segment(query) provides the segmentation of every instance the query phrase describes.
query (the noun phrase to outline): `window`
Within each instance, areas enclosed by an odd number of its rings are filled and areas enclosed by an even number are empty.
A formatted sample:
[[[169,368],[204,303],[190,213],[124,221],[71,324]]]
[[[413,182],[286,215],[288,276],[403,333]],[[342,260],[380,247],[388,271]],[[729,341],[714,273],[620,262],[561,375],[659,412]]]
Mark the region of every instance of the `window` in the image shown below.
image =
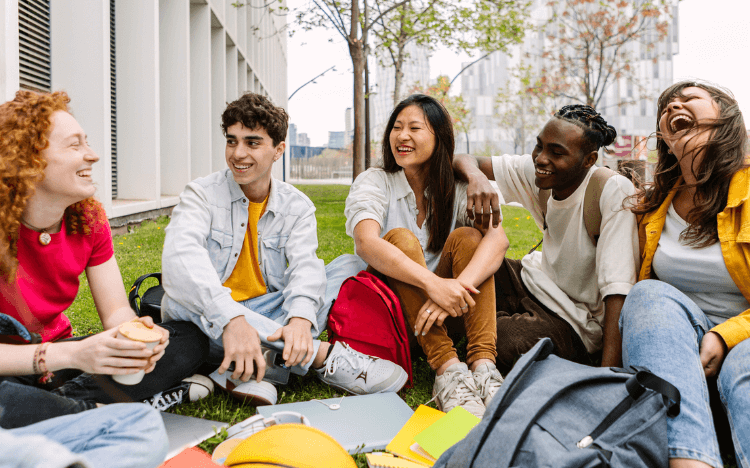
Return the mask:
[[[19,88],[47,92],[51,92],[51,55],[50,10],[49,0],[20,0],[18,4],[19,22]]]

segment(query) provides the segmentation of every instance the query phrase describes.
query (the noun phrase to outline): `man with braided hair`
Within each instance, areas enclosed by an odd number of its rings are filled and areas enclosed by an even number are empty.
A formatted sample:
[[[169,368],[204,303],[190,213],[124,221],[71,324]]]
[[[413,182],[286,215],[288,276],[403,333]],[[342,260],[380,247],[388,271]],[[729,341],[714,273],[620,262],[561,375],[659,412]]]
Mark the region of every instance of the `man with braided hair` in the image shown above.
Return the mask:
[[[481,217],[481,223],[497,225],[501,221],[500,203],[516,202],[526,207],[543,233],[543,251],[532,251],[520,260],[506,258],[495,276],[497,308],[497,364],[502,373],[508,372],[517,358],[543,337],[552,338],[558,356],[586,364],[597,362],[600,350],[602,366],[620,365],[621,359],[621,342],[618,327],[619,314],[625,297],[636,281],[635,265],[639,262],[635,215],[623,208],[623,201],[634,192],[633,184],[620,174],[609,177],[603,185],[597,207],[601,213],[600,236],[592,239],[587,231],[585,197],[589,183],[593,183],[599,148],[613,143],[617,133],[591,106],[571,105],[562,107],[546,124],[538,135],[531,155],[509,155],[486,157],[459,155],[454,158],[454,168],[458,176],[468,182],[468,213]],[[487,180],[497,180],[500,197]]]

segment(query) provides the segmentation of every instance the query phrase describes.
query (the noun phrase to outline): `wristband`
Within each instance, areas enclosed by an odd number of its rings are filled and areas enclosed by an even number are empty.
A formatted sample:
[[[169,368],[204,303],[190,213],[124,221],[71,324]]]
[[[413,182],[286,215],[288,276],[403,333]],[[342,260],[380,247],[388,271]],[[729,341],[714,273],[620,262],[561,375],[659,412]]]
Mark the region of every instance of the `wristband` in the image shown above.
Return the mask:
[[[35,353],[34,366],[36,372],[43,375],[39,379],[39,383],[45,384],[49,381],[54,377],[54,373],[50,372],[46,365],[46,351],[50,343],[46,342],[39,345]]]

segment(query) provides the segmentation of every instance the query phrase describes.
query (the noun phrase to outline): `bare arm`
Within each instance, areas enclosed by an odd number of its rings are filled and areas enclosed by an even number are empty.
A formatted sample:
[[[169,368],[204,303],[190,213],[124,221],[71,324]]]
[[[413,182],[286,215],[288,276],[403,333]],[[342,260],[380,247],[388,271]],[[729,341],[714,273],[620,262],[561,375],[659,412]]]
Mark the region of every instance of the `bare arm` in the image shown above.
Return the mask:
[[[453,167],[455,175],[468,183],[467,194],[467,212],[470,219],[474,219],[478,227],[487,228],[490,224],[490,218],[492,227],[497,227],[501,221],[500,203],[498,193],[488,181],[494,179],[491,157],[477,157],[466,154],[454,155]]]
[[[476,288],[495,273],[500,267],[509,246],[509,242],[502,226],[482,230],[483,237],[469,263],[457,278],[460,282],[470,284]],[[448,315],[454,315],[439,307],[430,299],[423,305],[418,314],[415,324],[415,333],[425,335],[434,324],[441,325]],[[473,300],[467,302],[468,310],[460,310],[457,315],[473,312],[475,304]]]
[[[384,275],[424,289],[430,281],[438,279],[437,275],[411,260],[405,253],[379,236],[381,227],[376,220],[366,219],[359,222],[354,229],[355,251],[369,265]]]
[[[620,295],[609,295],[604,299],[605,307],[605,312],[603,332],[602,367],[618,367],[622,365],[622,342],[619,330],[619,319],[621,310],[626,296]]]
[[[500,225],[483,230],[483,237],[478,246],[470,262],[457,278],[477,287],[496,272],[500,267],[507,251],[509,247],[509,241],[505,232],[501,225]]]
[[[107,261],[99,265],[86,268],[86,273],[94,302],[105,330],[115,327],[122,323],[136,318],[134,311],[130,308],[123,284],[123,280],[114,256]]]
[[[360,257],[371,266],[383,274],[412,285],[424,290],[429,298],[452,315],[461,315],[461,308],[466,304],[474,304],[469,292],[477,292],[473,285],[457,279],[441,278],[422,266],[413,261],[399,249],[380,237],[380,225],[375,221],[368,218],[359,222],[354,229],[354,238],[357,252]]]
[[[48,347],[45,356],[46,365],[49,371],[54,372],[61,369],[79,369],[89,373],[111,375],[131,374],[144,369],[150,370],[149,359],[153,354],[143,343],[116,338],[116,328],[79,341],[72,341],[51,343]],[[0,344],[0,353],[4,357],[0,362],[0,375],[6,376],[23,375],[30,375],[34,373],[33,361],[37,345],[14,345]]]

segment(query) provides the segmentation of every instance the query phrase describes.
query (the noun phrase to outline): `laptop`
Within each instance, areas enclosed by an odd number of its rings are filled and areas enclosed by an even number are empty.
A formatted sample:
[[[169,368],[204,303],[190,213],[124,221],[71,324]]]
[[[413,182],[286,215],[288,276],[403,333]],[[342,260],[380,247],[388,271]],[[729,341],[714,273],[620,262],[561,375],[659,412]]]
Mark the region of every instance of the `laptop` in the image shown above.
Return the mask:
[[[172,458],[187,448],[192,447],[215,435],[217,431],[229,424],[221,422],[163,412],[160,412],[166,428],[169,442],[169,449],[165,460]]]
[[[267,406],[257,407],[257,412],[267,418],[274,413],[282,411],[292,411],[300,413],[310,420],[311,425],[329,434],[336,440],[351,454],[371,452],[375,450],[383,450],[413,414],[413,410],[394,392],[358,396],[351,396]]]

